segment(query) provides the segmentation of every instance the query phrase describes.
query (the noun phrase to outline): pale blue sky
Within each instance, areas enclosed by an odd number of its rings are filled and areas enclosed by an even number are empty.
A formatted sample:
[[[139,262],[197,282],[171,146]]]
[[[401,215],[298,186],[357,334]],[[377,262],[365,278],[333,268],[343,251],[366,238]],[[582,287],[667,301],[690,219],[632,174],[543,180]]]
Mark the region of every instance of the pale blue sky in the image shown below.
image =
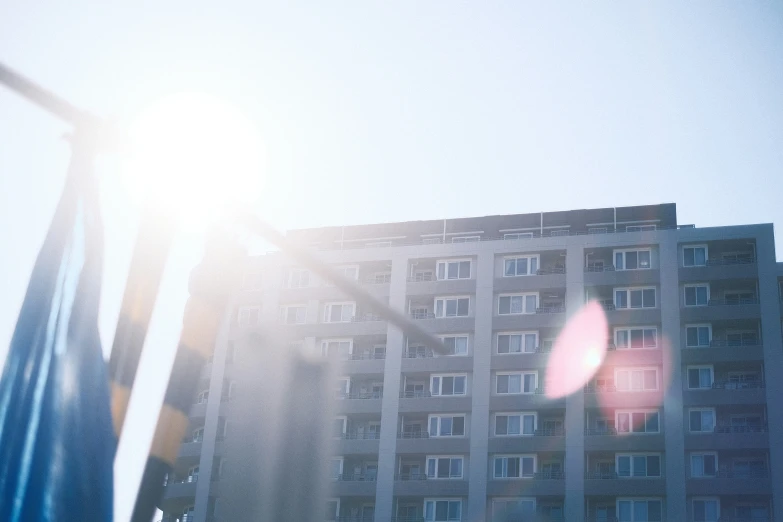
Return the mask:
[[[680,222],[703,226],[783,221],[779,179],[783,156],[783,5],[773,1],[617,2],[314,2],[307,4],[244,2],[128,2],[126,8],[98,1],[32,2],[9,0],[0,9],[0,60],[84,107],[124,122],[156,97],[184,89],[201,89],[236,103],[256,122],[267,143],[268,205],[260,211],[281,228],[672,202],[677,202]],[[6,91],[0,90],[0,247],[0,270],[6,282],[0,301],[0,347],[7,345],[33,260],[53,210],[69,155],[60,137],[65,127]],[[133,219],[123,193],[109,184],[105,192],[109,240],[104,310],[101,321],[105,343],[111,339],[133,232]],[[176,337],[187,266],[193,260],[193,246],[181,242],[167,279],[154,337],[165,354]],[[141,426],[136,439],[142,448],[147,432]]]

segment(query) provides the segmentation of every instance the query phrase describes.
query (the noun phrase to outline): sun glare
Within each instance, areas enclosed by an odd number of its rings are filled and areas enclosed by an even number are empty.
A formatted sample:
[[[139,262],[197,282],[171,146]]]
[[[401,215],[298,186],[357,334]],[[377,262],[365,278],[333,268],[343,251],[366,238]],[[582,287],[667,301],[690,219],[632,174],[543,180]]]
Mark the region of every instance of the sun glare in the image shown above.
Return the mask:
[[[221,100],[202,93],[180,93],[162,99],[143,110],[131,124],[128,131],[130,142],[124,176],[127,188],[132,198],[139,203],[154,205],[158,211],[175,220],[179,226],[202,228],[231,212],[258,199],[260,193],[263,152],[261,136],[251,121],[236,108]]]

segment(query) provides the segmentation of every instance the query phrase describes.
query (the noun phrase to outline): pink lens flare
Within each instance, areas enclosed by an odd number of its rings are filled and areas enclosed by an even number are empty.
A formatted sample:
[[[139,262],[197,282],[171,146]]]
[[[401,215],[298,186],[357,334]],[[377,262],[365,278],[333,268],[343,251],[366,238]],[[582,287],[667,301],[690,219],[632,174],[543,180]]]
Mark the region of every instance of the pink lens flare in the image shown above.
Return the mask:
[[[592,378],[603,362],[607,349],[608,322],[600,304],[592,300],[570,319],[557,338],[547,365],[545,385],[546,397],[553,399],[564,397],[580,389]]]

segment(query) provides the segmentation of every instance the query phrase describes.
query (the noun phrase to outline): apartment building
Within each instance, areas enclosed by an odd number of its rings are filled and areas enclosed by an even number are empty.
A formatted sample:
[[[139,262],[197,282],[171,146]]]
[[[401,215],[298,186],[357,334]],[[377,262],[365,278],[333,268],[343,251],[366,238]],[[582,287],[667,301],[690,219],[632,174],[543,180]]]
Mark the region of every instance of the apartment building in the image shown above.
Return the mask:
[[[773,230],[770,224],[704,228],[677,224],[674,204],[300,230],[288,237],[318,250],[321,258],[444,340],[450,354],[439,356],[347,298],[338,289],[277,253],[248,260],[245,283],[212,360],[201,375],[202,392],[190,412],[191,429],[162,500],[165,520],[221,522],[226,454],[224,438],[231,438],[234,355],[238,350],[263,350],[253,333],[275,331],[291,349],[340,360],[339,374],[328,393],[334,396],[334,422],[322,435],[334,444],[329,465],[330,494],[322,520],[333,522],[567,521],[572,522],[767,522],[783,518],[783,410],[774,401],[783,399],[781,319],[783,263],[776,263]],[[590,301],[599,303],[608,325],[597,367],[564,398],[548,395],[547,382],[556,369],[550,361],[559,333]]]

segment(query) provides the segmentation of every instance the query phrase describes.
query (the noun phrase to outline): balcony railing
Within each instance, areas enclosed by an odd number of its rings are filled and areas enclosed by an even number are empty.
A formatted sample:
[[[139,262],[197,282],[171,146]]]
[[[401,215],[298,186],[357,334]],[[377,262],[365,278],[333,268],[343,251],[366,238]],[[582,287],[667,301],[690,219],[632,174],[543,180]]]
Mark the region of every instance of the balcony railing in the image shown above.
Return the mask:
[[[755,257],[749,257],[720,258],[707,259],[706,264],[708,266],[715,266],[738,265],[743,265],[754,264],[756,261]]]
[[[557,437],[565,435],[565,428],[544,428],[542,429],[538,429],[534,431],[534,436],[551,437]]]
[[[602,265],[604,264],[595,265],[591,264],[585,267],[585,272],[606,272],[615,271],[615,267],[612,265]]]
[[[419,391],[401,391],[399,398],[427,398],[432,397],[430,391],[426,390]]]
[[[393,517],[391,518],[391,522],[425,522],[424,518],[422,517],[406,517],[402,516],[404,517]]]
[[[585,436],[615,436],[619,433],[616,428],[605,428],[601,429],[591,428],[586,428],[584,431]]]
[[[708,302],[708,306],[726,306],[747,305],[751,305],[758,304],[759,302],[758,298],[740,298],[718,299],[710,299]]]
[[[612,471],[601,472],[597,471],[588,471],[585,475],[585,479],[596,480],[615,480],[619,478],[618,474],[616,472]]]
[[[598,385],[594,383],[589,383],[584,386],[584,393],[601,393],[608,392],[613,393],[618,391],[616,385]]]
[[[428,431],[404,431],[398,433],[398,439],[427,439],[430,437]]]
[[[408,473],[406,474],[399,474],[395,475],[395,480],[402,481],[420,481],[428,479],[427,475],[423,473]]]
[[[355,431],[351,431],[342,434],[341,438],[348,440],[380,440],[380,432],[374,431],[361,431],[363,432]]]
[[[372,391],[370,392],[352,392],[348,393],[338,392],[336,394],[336,399],[355,399],[359,400],[372,399],[380,399],[384,396],[382,391]]]
[[[755,425],[757,426],[749,425],[742,426],[732,425],[717,425],[714,429],[714,433],[723,434],[752,433],[764,433],[768,432],[768,428],[767,424]]]
[[[334,522],[374,522],[374,516],[370,515],[365,516],[359,515],[354,516],[341,516],[336,518]]]
[[[562,274],[566,274],[565,267],[561,266],[555,266],[553,267],[543,268],[536,270],[536,275],[541,275]]]
[[[537,472],[533,474],[533,480],[564,480],[564,473],[560,471],[546,471],[544,472]]]
[[[740,339],[734,340],[718,339],[714,339],[710,341],[710,347],[730,347],[753,346],[759,346],[760,344],[759,339]]]
[[[351,322],[374,322],[383,321],[380,315],[369,313],[365,313],[363,314],[357,314],[351,318]]]
[[[417,320],[430,319],[432,319],[436,318],[435,314],[431,312],[421,311],[415,311],[410,313],[411,318]]]
[[[550,305],[546,306],[540,307],[536,309],[536,314],[558,314],[565,313],[565,305]]]
[[[377,478],[377,473],[342,473],[344,474],[337,475],[336,479],[339,481],[352,482],[375,482]]]
[[[718,470],[716,473],[715,478],[744,479],[748,479],[769,478],[769,471],[765,469],[760,469],[758,470]],[[704,478],[710,478],[709,476]]]
[[[347,361],[368,360],[384,360],[386,355],[384,350],[384,352],[370,352],[364,353],[346,354],[339,357],[343,360]]]
[[[607,300],[599,300],[598,302],[601,307],[606,311],[614,311],[616,308],[614,304],[613,300],[609,299]]]
[[[757,389],[761,389],[765,388],[765,383],[762,381],[731,382],[731,381],[715,381],[712,385],[712,389],[736,390]]]
[[[391,282],[391,274],[383,274],[381,275],[377,275],[366,278],[364,281],[365,284],[373,285],[388,284]]]
[[[435,273],[425,272],[423,273],[419,273],[409,277],[407,279],[408,282],[429,282],[435,280]]]

